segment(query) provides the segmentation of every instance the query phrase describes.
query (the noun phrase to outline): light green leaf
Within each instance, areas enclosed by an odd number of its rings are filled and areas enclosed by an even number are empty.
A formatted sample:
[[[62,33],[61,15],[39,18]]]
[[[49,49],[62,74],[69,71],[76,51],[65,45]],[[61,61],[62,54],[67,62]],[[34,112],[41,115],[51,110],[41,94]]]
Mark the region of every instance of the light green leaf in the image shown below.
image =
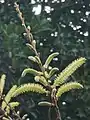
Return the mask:
[[[12,102],[10,103],[9,104],[6,108],[5,111],[6,109],[6,114],[9,114],[11,112],[9,111],[18,106],[19,106],[20,103],[18,102]]]
[[[6,75],[4,73],[1,77],[0,82],[0,92],[2,95],[4,87],[5,83]]]
[[[29,49],[33,50],[33,46],[31,44],[27,43],[26,45],[27,45]]]
[[[47,91],[43,88],[44,87],[38,84],[30,83],[27,84],[21,85],[21,86],[17,88],[17,89],[13,94],[14,98],[15,97],[26,92],[34,92],[44,94],[42,93],[47,93]]]
[[[41,101],[43,102],[39,102],[38,105],[41,106],[49,106],[49,107],[53,106],[53,104],[49,102],[45,101]]]
[[[58,52],[54,52],[56,53],[52,53],[51,56],[50,54],[46,61],[44,65],[45,68],[49,68],[48,67],[50,63],[53,59],[55,57],[60,54]]]
[[[28,59],[34,62],[37,62],[36,58],[32,56],[28,56]]]
[[[79,83],[75,82],[70,82],[68,83],[67,83],[61,86],[58,90],[56,94],[56,97],[61,97],[62,94],[69,91],[73,89],[79,89],[84,87]]]
[[[48,84],[47,80],[42,76],[35,76],[35,78],[34,78],[36,82],[38,82],[45,86],[49,85]]]
[[[80,58],[76,60],[75,60],[64,69],[58,76],[54,81],[53,87],[54,86],[58,86],[66,81],[68,78],[70,76],[83,64],[85,63],[86,59],[81,57],[82,58]]]
[[[2,106],[1,104],[3,111],[4,109],[10,101],[13,96],[12,93],[13,95],[13,91],[14,93],[17,87],[17,85],[14,85],[9,91],[5,97],[3,103],[2,101]]]
[[[53,67],[49,73],[49,77],[52,77],[58,70],[59,72],[59,69],[55,67],[54,69]]]
[[[36,76],[37,75],[43,75],[43,73],[39,71],[29,68],[27,68],[23,71],[21,76],[23,77],[28,73],[32,74]]]

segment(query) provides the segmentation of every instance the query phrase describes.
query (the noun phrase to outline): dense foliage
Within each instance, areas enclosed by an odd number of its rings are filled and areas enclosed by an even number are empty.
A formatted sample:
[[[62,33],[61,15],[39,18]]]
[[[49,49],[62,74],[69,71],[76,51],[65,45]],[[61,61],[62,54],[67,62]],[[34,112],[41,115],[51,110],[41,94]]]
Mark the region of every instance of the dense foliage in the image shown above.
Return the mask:
[[[37,46],[38,51],[40,51],[43,63],[45,61],[50,52],[59,52],[59,57],[55,58],[51,64],[55,67],[59,67],[60,71],[66,67],[71,61],[79,57],[85,57],[87,60],[87,64],[83,67],[76,73],[72,76],[70,77],[74,80],[76,80],[80,82],[84,85],[84,89],[80,92],[78,93],[74,91],[67,93],[60,99],[60,103],[59,103],[62,116],[64,120],[89,120],[90,118],[90,98],[89,94],[90,88],[90,84],[89,80],[90,76],[89,74],[90,70],[89,64],[90,56],[90,43],[89,36],[90,38],[89,32],[90,34],[90,1],[88,0],[56,0],[58,1],[52,0],[35,0],[36,2],[29,0],[18,0],[16,1],[20,4],[20,8],[24,14],[25,19],[27,26],[30,25],[32,29],[32,32],[34,36],[34,40],[36,38],[38,47]],[[6,91],[10,89],[10,87],[14,84],[20,84],[29,82],[33,81],[33,77],[29,75],[23,78],[20,77],[23,70],[27,67],[32,67],[37,68],[36,64],[34,64],[30,63],[28,59],[28,55],[32,55],[32,52],[26,47],[25,43],[27,42],[23,35],[24,31],[22,28],[20,20],[19,20],[16,12],[14,6],[14,0],[0,0],[0,74],[4,73],[7,75],[6,86]],[[29,94],[21,98],[18,97],[18,101],[22,101],[22,105],[20,109],[20,110],[22,114],[27,113],[32,120],[42,120],[47,119],[46,116],[47,112],[47,108],[38,107],[37,104],[40,100],[44,100],[44,98],[37,95],[34,96],[33,94]],[[40,14],[37,15],[35,8],[40,9],[40,5],[41,6],[41,10]]]

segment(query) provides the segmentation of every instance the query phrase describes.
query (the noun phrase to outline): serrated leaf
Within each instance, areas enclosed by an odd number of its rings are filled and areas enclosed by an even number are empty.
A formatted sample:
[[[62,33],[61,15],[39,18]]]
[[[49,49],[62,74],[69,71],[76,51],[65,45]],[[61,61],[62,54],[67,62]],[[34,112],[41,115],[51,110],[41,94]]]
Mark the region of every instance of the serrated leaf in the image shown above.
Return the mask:
[[[9,111],[18,106],[19,106],[20,103],[18,102],[10,102],[8,106],[7,106],[5,110],[7,115],[7,112],[9,114],[11,112]]]
[[[56,53],[52,53],[51,56],[50,54],[46,61],[44,65],[45,68],[48,68],[49,65],[55,56],[56,58],[56,56],[60,54],[58,52],[54,52]]]
[[[2,106],[1,104],[3,111],[4,109],[10,101],[13,96],[12,93],[13,95],[13,91],[14,93],[17,87],[17,85],[14,85],[9,91],[6,95],[3,102],[2,101]]]
[[[17,89],[13,94],[14,98],[15,97],[26,92],[33,92],[40,93],[41,94],[49,92],[47,91],[43,88],[44,87],[38,84],[30,83],[27,84],[21,85],[21,86],[17,88]]]
[[[53,87],[54,86],[58,86],[66,81],[68,78],[70,76],[83,64],[85,63],[86,59],[81,57],[82,58],[80,58],[76,60],[75,60],[64,69],[58,76],[54,81]]]
[[[79,89],[84,87],[79,83],[75,82],[70,82],[68,83],[67,83],[61,86],[58,90],[56,94],[56,97],[61,97],[62,94],[69,91],[73,89]]]

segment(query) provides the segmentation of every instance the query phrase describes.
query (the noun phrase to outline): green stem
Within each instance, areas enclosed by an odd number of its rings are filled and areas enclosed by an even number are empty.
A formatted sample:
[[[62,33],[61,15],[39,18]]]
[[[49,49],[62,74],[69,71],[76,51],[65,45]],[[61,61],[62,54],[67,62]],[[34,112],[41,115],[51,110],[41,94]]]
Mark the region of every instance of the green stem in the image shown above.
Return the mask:
[[[49,107],[48,114],[48,119],[51,120],[51,107]]]

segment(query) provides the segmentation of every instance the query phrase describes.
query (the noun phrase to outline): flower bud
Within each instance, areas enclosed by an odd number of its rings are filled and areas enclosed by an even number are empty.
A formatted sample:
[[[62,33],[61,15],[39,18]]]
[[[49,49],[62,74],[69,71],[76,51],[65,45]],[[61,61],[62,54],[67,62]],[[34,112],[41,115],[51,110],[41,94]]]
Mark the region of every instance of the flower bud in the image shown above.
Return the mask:
[[[33,47],[36,48],[36,41],[34,39],[32,42]]]
[[[25,36],[28,34],[24,33],[22,34]]]
[[[36,82],[39,82],[40,78],[39,76],[35,76],[35,78],[34,78]]]
[[[27,28],[30,32],[31,29],[30,26],[27,26]]]

